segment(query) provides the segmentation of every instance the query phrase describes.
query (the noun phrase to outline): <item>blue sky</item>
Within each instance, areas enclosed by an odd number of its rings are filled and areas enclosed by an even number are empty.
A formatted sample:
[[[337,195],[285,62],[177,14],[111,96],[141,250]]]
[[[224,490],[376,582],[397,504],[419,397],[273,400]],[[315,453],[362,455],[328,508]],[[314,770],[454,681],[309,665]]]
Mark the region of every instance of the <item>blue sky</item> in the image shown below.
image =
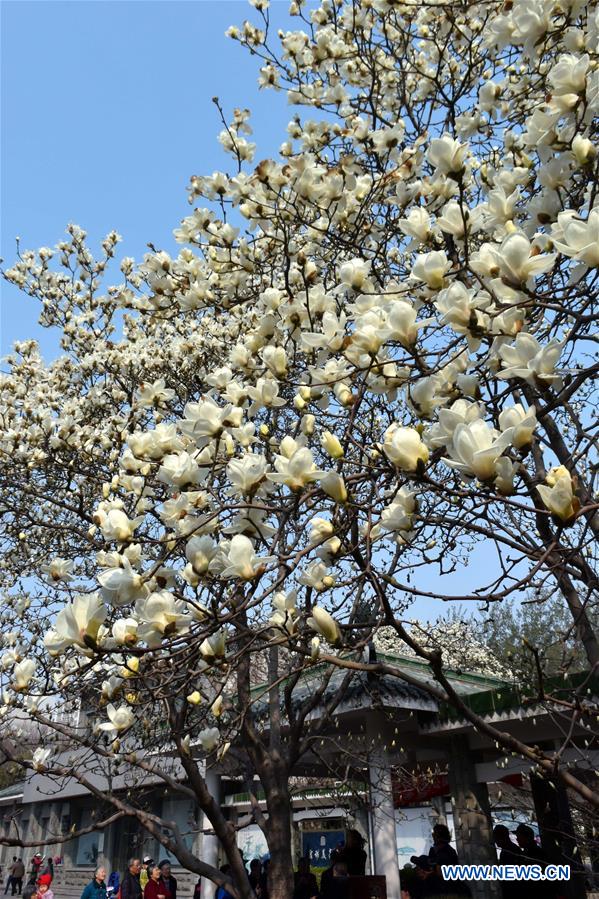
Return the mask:
[[[19,234],[23,249],[53,244],[62,238],[65,225],[72,220],[97,241],[114,227],[124,238],[120,254],[141,258],[149,241],[162,248],[175,247],[171,231],[189,211],[185,190],[189,177],[229,165],[216,138],[221,126],[211,98],[217,94],[227,112],[235,106],[250,107],[261,156],[272,155],[285,137],[284,129],[292,114],[284,96],[257,90],[258,61],[223,34],[228,26],[258,15],[245,0],[174,0],[151,2],[144,0],[59,0],[5,0],[1,3],[2,27],[1,255],[8,265],[15,257],[14,237]],[[56,337],[36,326],[37,304],[3,284],[0,324],[1,355],[7,354],[14,340],[37,335],[47,357],[56,352]],[[273,20],[289,27],[286,0],[274,0]]]
[[[285,137],[285,126],[293,114],[284,95],[257,90],[258,61],[223,34],[228,26],[258,15],[244,0],[112,0],[33,0],[5,0],[0,4],[2,32],[1,254],[7,266],[14,259],[16,234],[24,249],[54,244],[62,238],[66,224],[71,221],[86,229],[94,242],[114,228],[124,237],[119,254],[141,258],[149,241],[159,248],[176,249],[171,231],[189,211],[185,188],[191,175],[209,173],[230,163],[216,139],[221,126],[211,98],[217,94],[227,112],[236,106],[251,107],[258,159],[273,155]],[[57,335],[37,326],[37,303],[3,283],[0,317],[0,355],[6,355],[15,340],[36,336],[47,359],[58,353]],[[419,572],[419,588],[465,594],[480,581],[476,571],[494,569],[488,548],[480,545],[471,556],[469,567],[439,584],[434,568]],[[298,26],[287,17],[288,0],[273,0],[270,14],[275,27]],[[425,598],[417,603],[413,613],[432,617],[443,609]]]

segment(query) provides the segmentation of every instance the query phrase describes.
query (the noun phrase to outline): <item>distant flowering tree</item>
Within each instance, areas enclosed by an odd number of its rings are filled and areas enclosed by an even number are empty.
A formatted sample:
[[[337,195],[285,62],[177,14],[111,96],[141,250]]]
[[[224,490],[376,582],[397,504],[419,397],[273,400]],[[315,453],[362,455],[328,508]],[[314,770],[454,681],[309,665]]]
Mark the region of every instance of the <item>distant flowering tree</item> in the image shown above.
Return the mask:
[[[46,744],[27,764],[57,778],[74,775],[116,814],[134,814],[190,869],[222,881],[217,871],[191,855],[177,827],[136,806],[133,798],[98,788],[88,766],[130,782],[152,776],[200,804],[229,856],[237,896],[250,896],[232,829],[206,788],[201,759],[228,752],[246,773],[255,817],[269,839],[272,899],[291,896],[289,778],[302,755],[313,752],[355,669],[410,679],[399,667],[362,652],[383,627],[431,667],[433,695],[450,702],[507,752],[519,753],[597,806],[599,795],[549,753],[527,746],[475,716],[452,689],[442,648],[407,624],[416,597],[499,602],[526,589],[550,588],[561,597],[592,670],[599,666],[599,643],[590,612],[597,600],[597,317],[599,234],[597,127],[599,12],[582,0],[519,0],[451,3],[389,0],[324,0],[320,6],[290,3],[300,26],[273,39],[267,0],[252,0],[260,21],[228,31],[261,60],[260,86],[285,91],[291,104],[309,108],[312,118],[293,117],[278,158],[255,163],[248,110],[237,110],[219,137],[234,170],[190,179],[191,212],[174,234],[183,247],[177,257],[153,249],[140,264],[123,259],[121,284],[101,290],[119,238],[112,232],[96,260],[77,226],[57,248],[22,253],[4,276],[42,303],[41,322],[62,330],[63,357],[44,366],[33,342],[18,344],[0,383],[3,628],[3,698],[6,722],[32,721],[57,733],[57,750]],[[421,585],[421,571],[456,572],[483,540],[495,557],[465,597]],[[596,738],[597,703],[575,692],[559,708],[573,719],[562,749],[574,744],[580,727]],[[303,673],[317,659],[324,665],[317,690],[297,697]],[[80,710],[77,727],[51,719],[57,706]],[[261,814],[252,778],[256,773],[265,792],[268,816]],[[348,673],[331,696],[325,688],[339,667]]]

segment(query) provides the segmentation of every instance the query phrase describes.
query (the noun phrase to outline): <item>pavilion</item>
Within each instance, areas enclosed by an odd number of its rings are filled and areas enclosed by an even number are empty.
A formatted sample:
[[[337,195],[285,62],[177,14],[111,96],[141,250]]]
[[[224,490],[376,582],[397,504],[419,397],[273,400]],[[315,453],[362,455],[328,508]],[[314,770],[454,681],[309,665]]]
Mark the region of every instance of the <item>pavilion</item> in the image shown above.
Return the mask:
[[[581,866],[567,793],[561,785],[536,777],[529,762],[509,756],[446,705],[435,700],[425,688],[431,677],[429,667],[417,659],[378,655],[379,660],[402,666],[412,683],[393,677],[358,673],[326,726],[322,752],[304,757],[296,774],[306,785],[294,798],[294,817],[298,830],[309,816],[343,828],[348,816],[366,837],[371,873],[386,875],[388,899],[401,899],[397,841],[397,807],[406,804],[428,804],[439,821],[446,816],[451,801],[448,825],[452,825],[460,862],[495,863],[488,784],[529,777],[542,844],[552,859]],[[559,709],[551,702],[541,702],[501,678],[455,671],[448,675],[455,691],[480,717],[529,745],[553,752],[560,742]],[[59,789],[42,774],[35,774],[25,782],[0,792],[1,823],[0,840],[19,832],[24,840],[34,841],[93,823],[94,800],[76,781],[65,781]],[[155,856],[158,848],[136,822],[124,819],[99,832],[47,850],[63,857],[59,871],[61,899],[75,897],[98,860],[121,872],[131,852]],[[190,846],[208,863],[221,864],[218,842],[187,800],[175,798],[156,783],[151,801],[157,812],[188,825]],[[206,777],[211,793],[234,820],[248,808],[247,800],[231,753],[207,768]],[[597,781],[599,748],[585,746],[586,734],[583,725],[572,732],[571,747],[561,759],[589,783]],[[335,769],[344,771],[347,803],[344,807],[343,790],[318,789],[318,781]],[[574,876],[562,892],[570,899],[586,897],[582,876]],[[498,895],[496,884],[471,884],[476,899],[495,899]],[[322,672],[317,664],[301,679],[299,691],[309,691]],[[352,810],[349,780],[362,795],[367,812]],[[599,680],[587,678],[586,692],[599,697]],[[413,788],[398,782],[398,770],[415,777]],[[0,862],[4,867],[16,850],[2,845]],[[326,691],[334,691],[343,672],[333,674]],[[202,899],[212,899],[213,891],[208,883]],[[573,678],[560,684],[571,691]],[[311,714],[323,714],[324,705]],[[338,764],[342,746],[343,764]]]

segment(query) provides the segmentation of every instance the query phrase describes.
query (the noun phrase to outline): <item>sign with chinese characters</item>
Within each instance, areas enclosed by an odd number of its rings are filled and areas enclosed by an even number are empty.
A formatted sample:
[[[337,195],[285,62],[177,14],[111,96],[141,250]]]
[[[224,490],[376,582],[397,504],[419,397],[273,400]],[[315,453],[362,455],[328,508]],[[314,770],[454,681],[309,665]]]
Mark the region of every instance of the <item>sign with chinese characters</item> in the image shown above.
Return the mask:
[[[321,831],[302,831],[302,855],[308,858],[312,867],[323,868],[329,867],[331,854],[335,849],[339,849],[345,840],[345,831],[341,830],[325,830]]]

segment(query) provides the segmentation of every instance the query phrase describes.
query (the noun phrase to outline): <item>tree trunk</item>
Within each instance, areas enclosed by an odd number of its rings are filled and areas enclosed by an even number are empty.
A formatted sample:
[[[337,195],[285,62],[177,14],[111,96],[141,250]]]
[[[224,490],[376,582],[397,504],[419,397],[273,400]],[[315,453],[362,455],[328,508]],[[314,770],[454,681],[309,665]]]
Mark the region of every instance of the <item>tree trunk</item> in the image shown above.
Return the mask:
[[[267,799],[268,815],[268,829],[267,838],[270,855],[268,878],[269,899],[289,899],[293,894],[293,883],[292,840],[291,836],[292,816],[291,802],[286,781],[285,783],[279,783],[277,787]]]

